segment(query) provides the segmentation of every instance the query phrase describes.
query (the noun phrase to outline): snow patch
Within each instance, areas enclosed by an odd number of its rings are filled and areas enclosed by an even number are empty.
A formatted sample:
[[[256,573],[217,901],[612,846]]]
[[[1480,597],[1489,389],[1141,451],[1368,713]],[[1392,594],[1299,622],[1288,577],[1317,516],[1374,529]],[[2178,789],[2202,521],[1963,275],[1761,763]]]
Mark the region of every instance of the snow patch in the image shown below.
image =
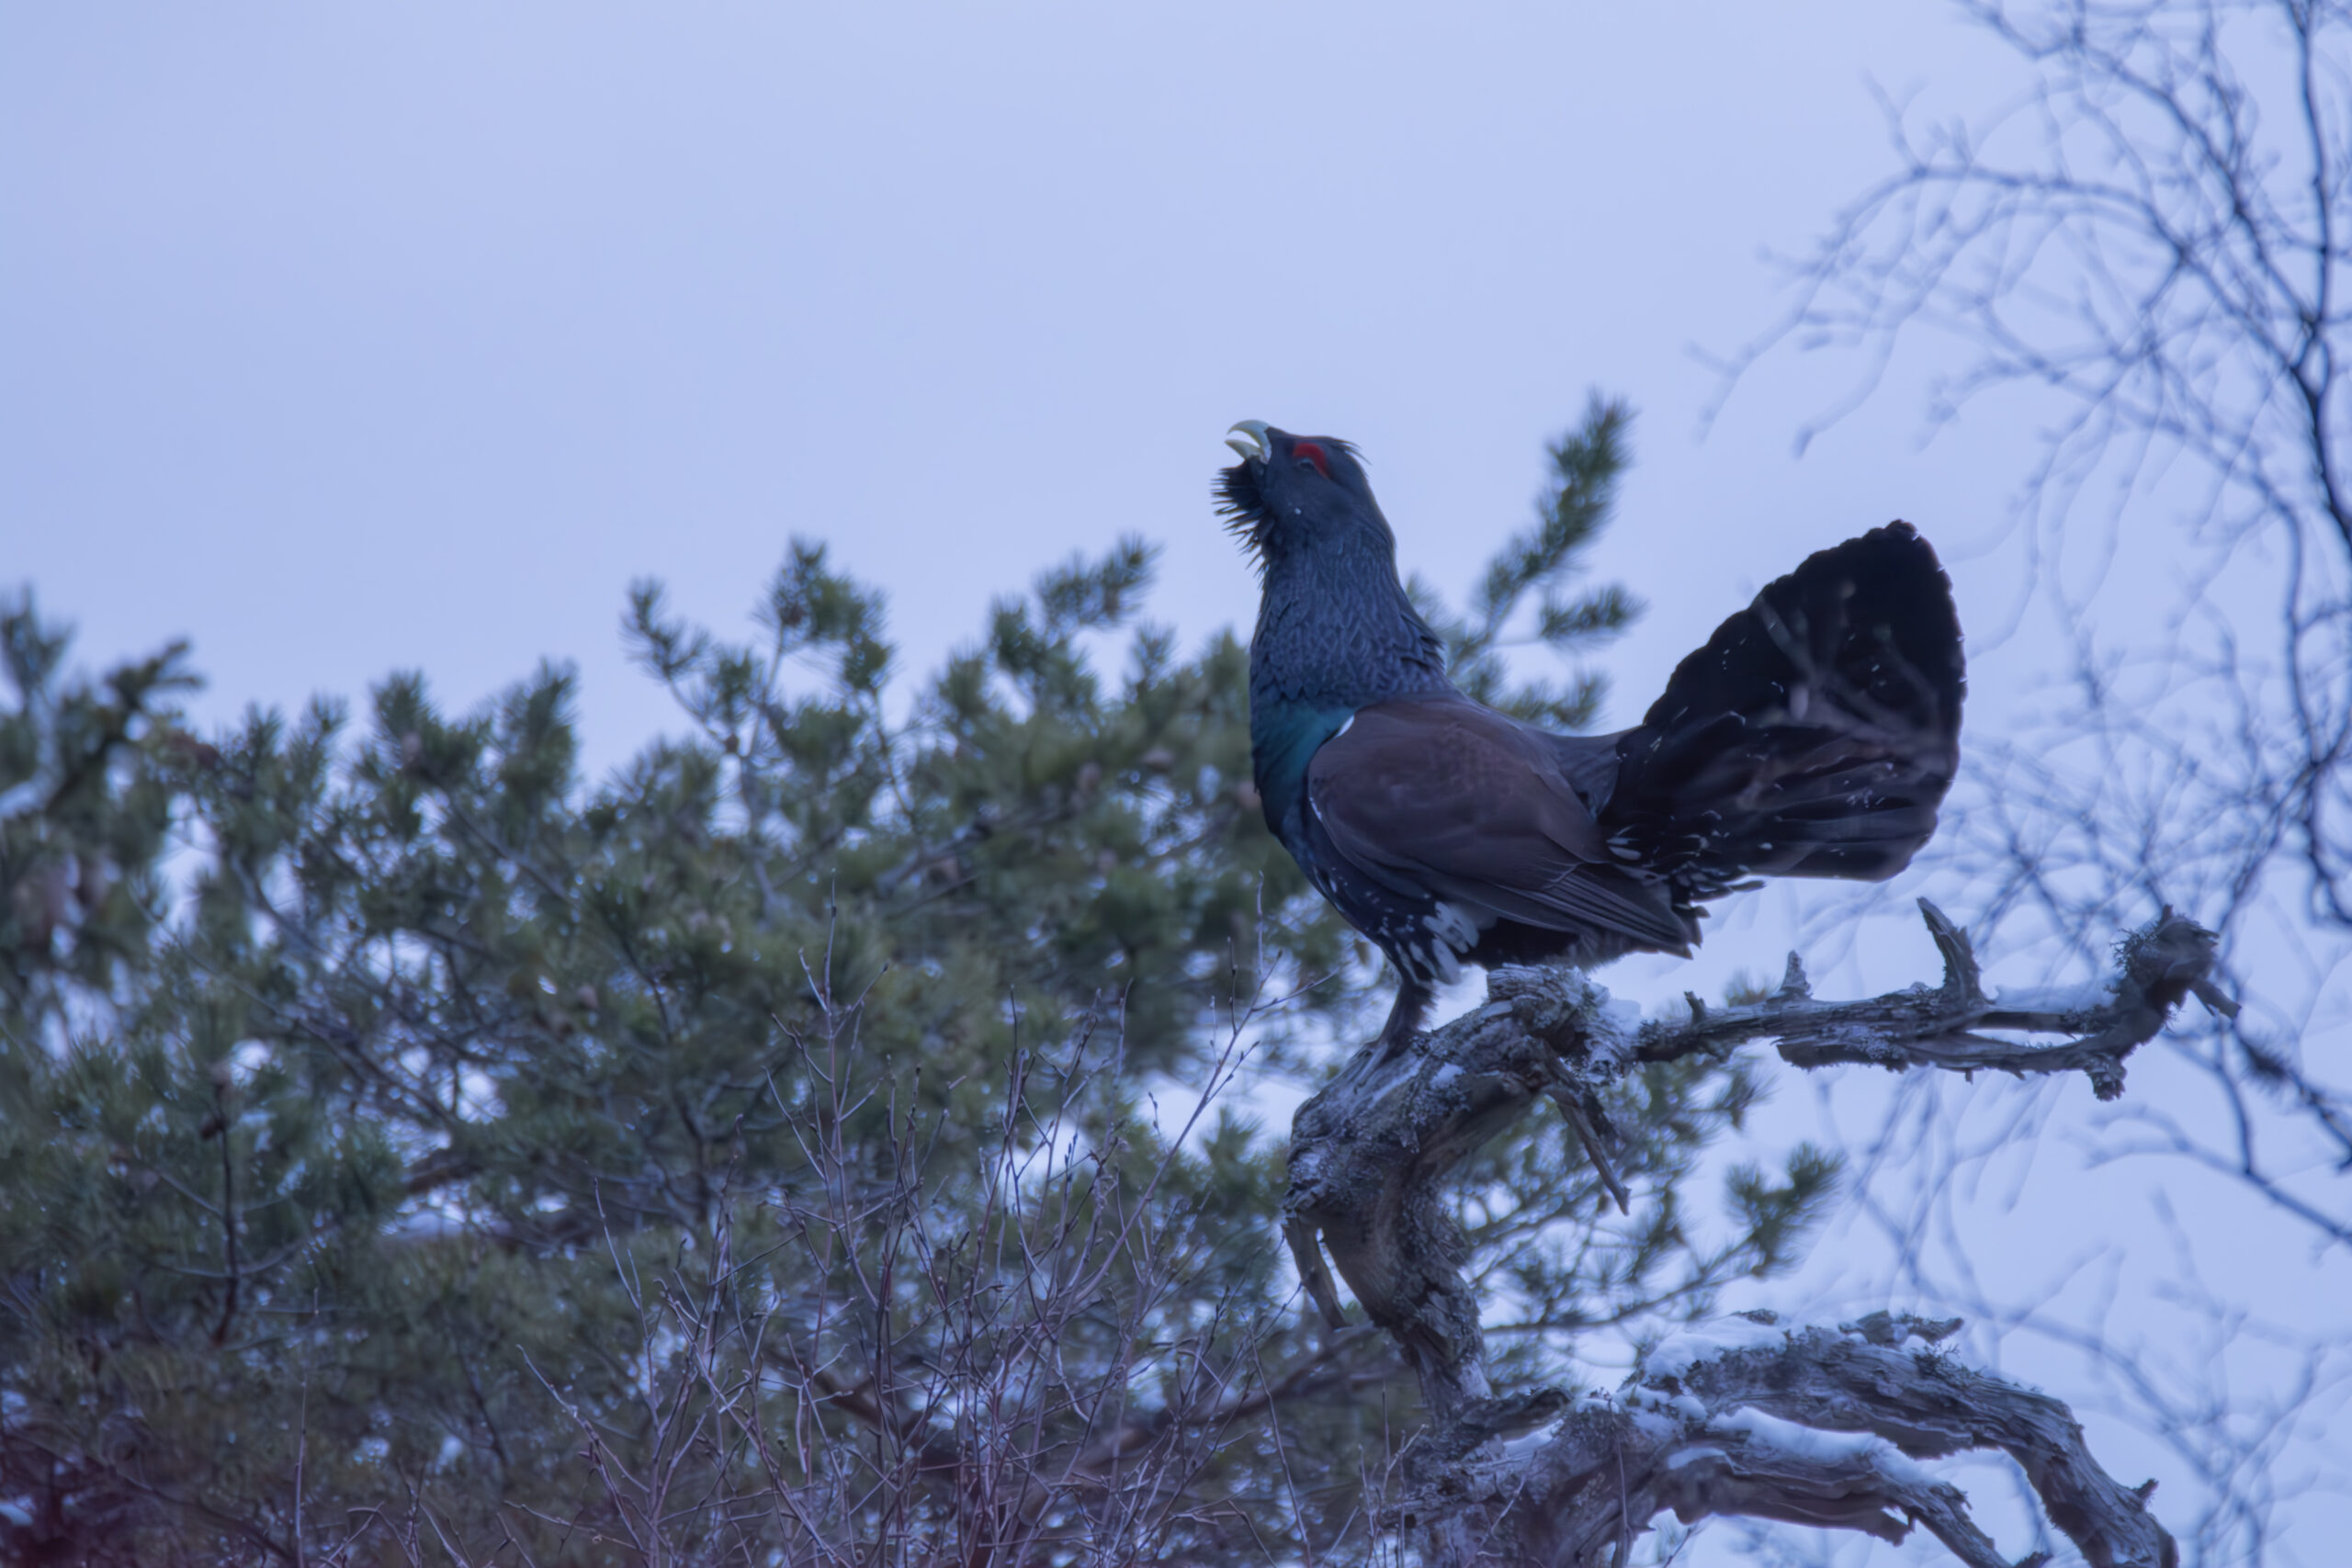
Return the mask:
[[[1805,1427],[1750,1407],[1743,1407],[1709,1424],[1711,1434],[1745,1437],[1750,1448],[1767,1449],[1809,1462],[1830,1467],[1860,1460],[1891,1482],[1914,1488],[1934,1485],[1934,1477],[1887,1441],[1871,1433],[1838,1432]]]
[[[1993,998],[1996,1007],[2003,1010],[2058,1013],[2088,1012],[2112,1005],[2116,998],[2111,984],[2102,981],[2059,987],[1999,988]]]
[[[1724,1449],[1713,1447],[1704,1447],[1680,1450],[1669,1457],[1665,1468],[1670,1472],[1704,1460],[1728,1461],[1728,1455]]]
[[[1675,1441],[1682,1437],[1683,1431],[1679,1423],[1654,1410],[1634,1406],[1628,1409],[1628,1414],[1634,1427],[1652,1440],[1662,1444]]]
[[[1504,1455],[1507,1460],[1514,1462],[1525,1460],[1554,1438],[1554,1428],[1545,1427],[1508,1440],[1504,1443]]]
[[[1701,1361],[1736,1352],[1755,1350],[1778,1351],[1787,1347],[1787,1330],[1740,1317],[1728,1317],[1712,1322],[1704,1330],[1688,1329],[1669,1337],[1645,1359],[1640,1375],[1645,1380],[1665,1377],[1680,1378]]]

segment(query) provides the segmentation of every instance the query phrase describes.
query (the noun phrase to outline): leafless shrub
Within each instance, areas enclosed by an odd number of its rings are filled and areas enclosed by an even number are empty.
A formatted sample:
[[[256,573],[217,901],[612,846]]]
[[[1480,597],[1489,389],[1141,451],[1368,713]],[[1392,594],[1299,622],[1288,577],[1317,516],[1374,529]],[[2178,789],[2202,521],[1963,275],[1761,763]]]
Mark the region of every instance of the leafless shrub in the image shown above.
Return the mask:
[[[1894,170],[1855,198],[1792,266],[1791,311],[1729,369],[1785,345],[1859,355],[1851,395],[1799,433],[1800,442],[1874,393],[1901,355],[1958,352],[1928,395],[1931,425],[1962,411],[2040,422],[2045,441],[2020,490],[2025,548],[2064,658],[1992,740],[1978,739],[1948,828],[1946,865],[1973,918],[2004,932],[2007,957],[2056,978],[2097,968],[2103,932],[2165,903],[2199,910],[2217,929],[2219,970],[2248,1006],[2166,1036],[2176,1093],[2073,1122],[2034,1091],[1906,1083],[1883,1132],[1852,1149],[1898,1287],[1972,1314],[1982,1354],[2005,1332],[2044,1355],[2064,1348],[2115,1416],[2165,1445],[2204,1494],[2181,1517],[2191,1562],[2324,1561],[2327,1551],[2279,1546],[2292,1490],[2345,1485],[2352,1465],[2319,1440],[2352,1364],[2339,1314],[2256,1313],[2200,1279],[2194,1236],[2180,1241],[2164,1289],[2112,1314],[2103,1301],[1995,1300],[1961,1239],[1951,1205],[2005,1148],[2061,1128],[2094,1161],[2148,1160],[2236,1189],[2325,1253],[2352,1239],[2352,1098],[2327,1057],[2345,1023],[2335,995],[2352,949],[2352,508],[2346,501],[2346,232],[2352,232],[2352,10],[2335,0],[1962,0],[1960,16],[2006,47],[2025,85],[2005,108],[1965,125],[1885,104]]]
[[[800,1098],[783,1104],[806,1156],[802,1177],[772,1191],[729,1186],[694,1252],[650,1263],[615,1244],[612,1257],[642,1322],[631,1373],[639,1399],[634,1429],[616,1435],[581,1416],[582,1453],[607,1498],[602,1517],[571,1523],[648,1563],[1125,1563],[1248,1555],[1250,1543],[1364,1534],[1364,1522],[1302,1508],[1299,1491],[1326,1480],[1288,1470],[1283,1413],[1292,1405],[1385,1382],[1396,1364],[1365,1327],[1302,1344],[1287,1303],[1200,1289],[1235,1237],[1167,1190],[1183,1180],[1188,1147],[1247,1056],[1245,1012],[1179,1124],[1162,1129],[1102,1122],[1099,1078],[1120,1068],[1116,1009],[1108,1005],[1058,1053],[1023,1052],[993,1099],[981,1170],[948,1173],[936,1165],[936,1124],[910,1106],[911,1077],[879,1071],[853,1003],[825,999],[821,1033],[790,1042]],[[932,1201],[933,1184],[978,1181],[953,1208]]]

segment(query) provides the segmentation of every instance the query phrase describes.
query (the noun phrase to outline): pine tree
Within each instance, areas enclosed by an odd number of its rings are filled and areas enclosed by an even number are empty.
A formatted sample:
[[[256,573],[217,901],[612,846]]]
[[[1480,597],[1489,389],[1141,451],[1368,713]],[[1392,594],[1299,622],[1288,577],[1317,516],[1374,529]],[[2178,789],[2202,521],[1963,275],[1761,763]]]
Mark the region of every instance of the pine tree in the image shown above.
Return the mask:
[[[1142,616],[1153,551],[1127,539],[994,605],[980,640],[919,684],[899,675],[880,595],[796,542],[741,642],[681,623],[652,583],[632,591],[628,636],[685,722],[603,784],[580,776],[571,672],[546,667],[476,714],[447,715],[413,674],[386,680],[361,721],[328,700],[199,739],[176,705],[196,682],[183,648],[86,680],[28,595],[0,609],[8,694],[0,725],[0,1532],[25,1562],[1236,1562],[1367,1550],[1375,1495],[1417,1397],[1384,1339],[1302,1312],[1277,1235],[1283,1137],[1227,1089],[1244,1072],[1311,1079],[1358,1031],[1370,960],[1265,832],[1250,783],[1243,646],[1223,633],[1192,654]],[[1560,1130],[1514,1132],[1482,1153],[1461,1200],[1474,1255],[1522,1318],[1508,1354],[1532,1374],[1591,1325],[1702,1309],[1722,1281],[1787,1262],[1836,1171],[1806,1150],[1782,1174],[1733,1173],[1728,1235],[1685,1223],[1702,1154],[1758,1092],[1739,1063],[1705,1057],[1636,1073],[1617,1092],[1635,1218],[1614,1228],[1588,1162]],[[1518,640],[1581,657],[1638,612],[1622,590],[1567,591],[1615,499],[1630,416],[1600,399],[1553,455],[1535,526],[1501,551],[1464,616],[1430,603],[1468,687],[1522,714],[1589,725],[1600,686],[1520,681],[1501,651]]]

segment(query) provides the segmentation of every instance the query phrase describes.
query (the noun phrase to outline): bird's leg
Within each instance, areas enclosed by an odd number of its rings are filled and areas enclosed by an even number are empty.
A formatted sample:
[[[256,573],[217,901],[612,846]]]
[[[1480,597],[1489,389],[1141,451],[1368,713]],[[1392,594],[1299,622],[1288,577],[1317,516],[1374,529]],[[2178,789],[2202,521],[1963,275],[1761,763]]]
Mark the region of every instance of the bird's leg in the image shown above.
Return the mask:
[[[1373,1043],[1375,1050],[1375,1064],[1385,1063],[1403,1052],[1412,1041],[1433,997],[1429,987],[1408,977],[1401,980],[1391,1011],[1380,1033]]]

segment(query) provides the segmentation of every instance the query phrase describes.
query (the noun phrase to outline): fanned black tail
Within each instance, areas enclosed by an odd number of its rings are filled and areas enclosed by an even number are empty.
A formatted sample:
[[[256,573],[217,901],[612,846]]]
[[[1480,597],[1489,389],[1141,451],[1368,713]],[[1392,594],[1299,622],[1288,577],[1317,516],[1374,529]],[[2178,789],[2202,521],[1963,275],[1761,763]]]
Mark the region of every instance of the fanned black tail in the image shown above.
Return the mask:
[[[1754,874],[1883,879],[1899,872],[1930,836],[1956,766],[1965,669],[1951,589],[1930,547],[1906,523],[1895,522],[1808,558],[1794,572],[1772,583],[1680,664],[1641,725],[1618,739],[1618,775],[1600,818],[1615,855],[1651,873],[1664,873],[1682,907],[1713,897]]]

